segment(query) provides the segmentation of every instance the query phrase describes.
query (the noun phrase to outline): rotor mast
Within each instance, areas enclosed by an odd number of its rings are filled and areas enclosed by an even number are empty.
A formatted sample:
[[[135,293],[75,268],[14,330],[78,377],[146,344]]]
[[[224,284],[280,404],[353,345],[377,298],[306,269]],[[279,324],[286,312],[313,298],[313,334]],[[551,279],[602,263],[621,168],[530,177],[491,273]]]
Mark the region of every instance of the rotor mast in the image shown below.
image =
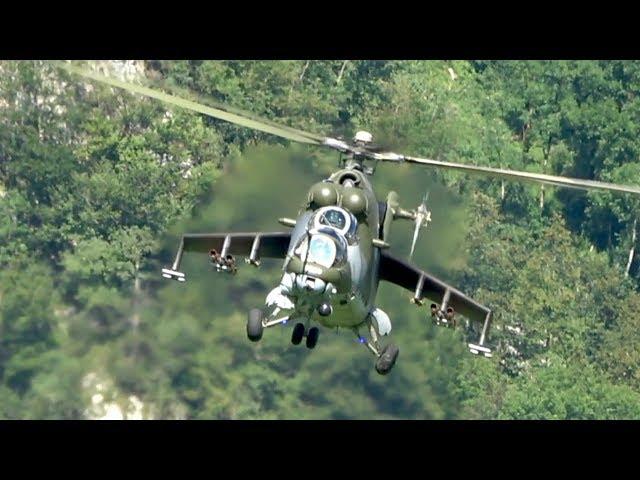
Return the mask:
[[[357,170],[369,175],[373,175],[375,171],[375,167],[366,167],[363,162],[371,157],[365,154],[372,145],[373,138],[372,134],[366,131],[358,131],[355,135],[353,141],[354,142],[347,152],[347,158],[343,160],[343,168]]]

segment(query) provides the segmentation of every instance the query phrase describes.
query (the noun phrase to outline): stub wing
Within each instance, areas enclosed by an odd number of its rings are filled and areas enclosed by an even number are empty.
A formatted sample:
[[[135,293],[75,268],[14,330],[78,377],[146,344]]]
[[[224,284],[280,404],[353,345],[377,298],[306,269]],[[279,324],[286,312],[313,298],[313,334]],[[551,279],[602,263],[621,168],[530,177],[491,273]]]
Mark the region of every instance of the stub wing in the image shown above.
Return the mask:
[[[184,234],[181,238],[176,256],[171,268],[162,269],[162,274],[165,278],[169,278],[185,282],[185,274],[179,271],[182,256],[184,252],[197,252],[211,254],[220,260],[220,266],[223,270],[230,265],[229,259],[235,263],[234,256],[242,256],[247,257],[247,261],[258,266],[261,258],[285,258],[287,253],[290,240],[290,232],[262,232],[230,233],[198,233]]]
[[[489,308],[477,302],[460,291],[426,272],[409,263],[382,250],[381,254],[379,274],[380,279],[395,284],[413,292],[415,302],[421,304],[425,298],[431,301],[436,305],[437,313],[445,315],[448,308],[452,308],[456,312],[472,320],[482,323],[482,330],[478,344],[469,344],[469,348],[473,354],[481,353],[487,356],[491,356],[491,351],[484,344],[491,320],[492,312]]]

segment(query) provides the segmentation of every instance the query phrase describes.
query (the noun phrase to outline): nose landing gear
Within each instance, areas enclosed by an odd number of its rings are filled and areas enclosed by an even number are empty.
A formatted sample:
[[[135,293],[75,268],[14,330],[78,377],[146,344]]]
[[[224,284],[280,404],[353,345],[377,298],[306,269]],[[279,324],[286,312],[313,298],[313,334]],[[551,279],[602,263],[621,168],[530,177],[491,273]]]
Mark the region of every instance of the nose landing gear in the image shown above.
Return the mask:
[[[305,330],[304,324],[300,323],[297,323],[294,327],[292,333],[291,340],[292,344],[296,345],[300,344],[304,336]]]
[[[319,334],[319,330],[317,327],[313,327],[308,331],[306,341],[306,347],[310,349],[313,349],[316,345],[318,340]]]
[[[319,330],[317,327],[313,327],[308,330],[305,336],[305,327],[303,323],[297,323],[294,327],[292,334],[291,341],[293,345],[298,345],[302,342],[302,338],[306,336],[306,347],[312,350],[316,346],[319,336]]]

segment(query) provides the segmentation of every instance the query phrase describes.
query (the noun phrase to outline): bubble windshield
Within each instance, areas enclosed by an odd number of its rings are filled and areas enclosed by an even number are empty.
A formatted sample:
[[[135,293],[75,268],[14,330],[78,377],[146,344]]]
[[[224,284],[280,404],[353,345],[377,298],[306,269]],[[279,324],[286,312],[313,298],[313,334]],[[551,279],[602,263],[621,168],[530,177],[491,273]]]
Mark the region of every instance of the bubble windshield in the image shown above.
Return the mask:
[[[310,242],[306,238],[295,252],[304,261],[306,256],[306,261],[318,264],[327,268],[332,266],[336,258],[337,250],[335,242],[326,235],[318,234],[312,236]]]
[[[309,259],[315,263],[319,264],[326,267],[330,267],[332,265],[336,255],[336,244],[330,239],[323,235],[314,235],[311,239],[309,250]]]

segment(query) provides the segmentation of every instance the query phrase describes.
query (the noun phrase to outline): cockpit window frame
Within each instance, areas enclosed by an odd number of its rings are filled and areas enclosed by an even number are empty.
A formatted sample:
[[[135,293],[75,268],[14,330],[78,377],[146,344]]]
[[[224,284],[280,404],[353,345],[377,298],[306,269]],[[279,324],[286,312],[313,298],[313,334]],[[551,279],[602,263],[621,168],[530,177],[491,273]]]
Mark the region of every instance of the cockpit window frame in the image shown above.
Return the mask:
[[[358,222],[354,215],[346,209],[333,205],[317,209],[309,221],[309,226],[312,228],[319,229],[328,228],[334,230],[344,237],[349,245],[353,245],[357,243],[358,239],[356,234]],[[321,221],[329,211],[336,211],[342,214],[345,221],[345,225],[342,229],[330,224],[322,223]]]
[[[348,221],[350,220],[346,214],[342,211],[338,209],[328,209],[318,216],[318,222],[323,225],[338,229],[338,230],[343,231],[349,225]],[[338,214],[340,217],[342,225],[340,226],[333,223],[328,217],[332,214]],[[324,223],[323,220],[325,220],[330,223]]]

